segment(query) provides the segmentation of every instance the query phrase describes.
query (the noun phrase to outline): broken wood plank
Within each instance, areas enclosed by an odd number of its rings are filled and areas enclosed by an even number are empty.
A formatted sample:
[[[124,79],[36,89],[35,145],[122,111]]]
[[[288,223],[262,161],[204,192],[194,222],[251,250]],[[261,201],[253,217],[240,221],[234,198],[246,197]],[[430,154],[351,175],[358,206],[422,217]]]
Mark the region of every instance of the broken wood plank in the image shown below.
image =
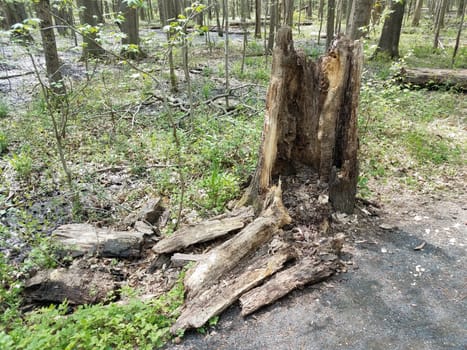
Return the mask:
[[[94,304],[103,301],[110,296],[113,291],[117,289],[117,285],[110,273],[98,271],[92,271],[88,269],[74,268],[68,269],[64,268],[40,271],[36,275],[25,282],[24,291],[25,296],[28,301],[36,303],[61,303],[66,300],[72,305]]]
[[[115,231],[109,228],[98,228],[88,224],[69,224],[58,227],[52,234],[55,239],[64,246],[65,252],[69,253],[74,257],[90,254],[97,254],[104,257],[111,257],[132,259],[140,257],[142,248],[144,241],[144,234],[136,231]]]
[[[220,281],[219,284],[209,289],[205,290],[194,298],[188,298],[178,319],[171,329],[174,334],[181,330],[201,327],[212,317],[218,315],[234,302],[244,293],[257,285],[283,267],[285,263],[294,256],[293,251],[289,249],[280,251],[271,256],[267,256],[252,267],[238,276],[234,276],[227,280]]]
[[[453,87],[463,91],[467,91],[467,69],[442,69],[420,68],[402,68],[399,77],[401,82],[422,87],[426,87],[434,89],[440,86],[449,87]]]
[[[241,229],[254,218],[254,210],[250,207],[243,207],[245,208],[240,208],[229,214],[225,214],[197,224],[184,226],[177,231],[171,236],[161,240],[153,247],[153,251],[159,254],[177,251],[198,243],[210,241],[220,237],[224,236],[233,231]]]
[[[282,202],[282,193],[280,185],[272,187],[265,202],[269,204],[265,210],[258,217],[235,236],[212,250],[206,254],[206,259],[197,263],[194,267],[187,272],[184,282],[188,295],[192,296],[211,285],[216,283],[221,276],[237,265],[242,258],[268,241],[277,233],[280,227],[291,222],[291,219],[286,210]]]
[[[338,265],[337,260],[337,255],[334,260],[325,264],[320,259],[312,258],[305,258],[292,267],[277,273],[268,281],[264,284],[251,290],[239,298],[242,309],[241,314],[245,316],[250,314],[264,306],[270,304],[289,293],[296,288],[301,287],[305,285],[319,282],[329,277],[334,274]]]
[[[171,258],[172,266],[176,267],[180,267],[190,262],[196,262],[204,260],[207,256],[204,254],[191,254],[175,253]]]

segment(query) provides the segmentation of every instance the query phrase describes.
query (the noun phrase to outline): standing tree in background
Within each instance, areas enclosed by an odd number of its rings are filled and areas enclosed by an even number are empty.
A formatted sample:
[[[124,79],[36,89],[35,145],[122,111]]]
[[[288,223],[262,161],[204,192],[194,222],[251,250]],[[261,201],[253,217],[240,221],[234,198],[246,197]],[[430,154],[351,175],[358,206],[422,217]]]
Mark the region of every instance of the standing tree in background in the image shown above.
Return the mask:
[[[282,4],[284,12],[284,22],[287,26],[292,27],[293,25],[294,4],[294,0],[284,0]]]
[[[459,0],[458,3],[457,13],[457,17],[463,17],[464,15],[465,10],[464,8],[465,4],[465,0]]]
[[[270,16],[269,25],[269,34],[267,48],[267,52],[270,53],[272,52],[274,45],[275,33],[277,29],[278,25],[278,21],[279,1],[277,0],[272,0],[270,1],[269,18]]]
[[[51,91],[58,95],[62,95],[66,93],[60,68],[60,63],[57,50],[56,42],[51,14],[52,13],[49,0],[41,0],[33,2],[37,16],[40,21],[40,30],[46,65],[47,75]]]
[[[80,7],[79,11],[80,17],[80,22],[82,26],[81,30],[83,37],[83,51],[82,58],[85,60],[90,57],[99,57],[105,53],[104,49],[97,43],[97,35],[99,31],[98,23],[97,19],[97,15],[99,11],[97,5],[97,1],[91,0],[77,0],[78,6]]]
[[[255,37],[257,38],[261,38],[261,7],[262,5],[261,0],[255,0]]]
[[[373,0],[354,0],[352,4],[350,19],[347,24],[346,33],[351,39],[356,40],[368,34],[368,29],[371,17],[371,12]]]
[[[405,0],[391,0],[390,14],[385,18],[382,31],[377,48],[374,55],[377,55],[381,53],[391,58],[399,57],[399,43],[401,30],[405,7]]]
[[[327,15],[326,37],[326,48],[327,50],[330,46],[332,42],[334,35],[335,10],[336,1],[334,0],[328,0]]]
[[[423,0],[417,0],[415,5],[413,17],[412,22],[412,26],[419,26],[419,24],[421,16],[421,12],[423,4]]]
[[[447,0],[440,0],[437,5],[436,8],[435,18],[434,29],[434,34],[433,49],[437,49],[439,45],[439,37],[441,28],[444,26],[444,18],[446,10],[447,4]]]
[[[123,23],[120,24],[120,28],[125,35],[122,39],[122,54],[127,57],[134,59],[139,58],[144,56],[144,54],[140,47],[139,30],[139,20],[138,11],[140,6],[139,1],[133,0],[120,0],[120,12],[122,12],[124,19]]]
[[[10,29],[10,27],[17,23],[21,23],[28,17],[27,14],[24,2],[18,1],[4,0],[0,0],[0,9],[2,10],[4,17],[5,29]]]

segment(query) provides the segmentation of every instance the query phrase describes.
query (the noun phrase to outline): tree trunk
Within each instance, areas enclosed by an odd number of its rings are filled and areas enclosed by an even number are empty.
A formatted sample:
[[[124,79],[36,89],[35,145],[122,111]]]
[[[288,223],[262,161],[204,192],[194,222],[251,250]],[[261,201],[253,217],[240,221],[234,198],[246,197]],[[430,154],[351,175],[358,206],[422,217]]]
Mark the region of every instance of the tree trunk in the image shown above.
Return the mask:
[[[96,29],[98,24],[97,17],[99,11],[97,7],[97,2],[92,0],[77,0],[78,4],[80,8],[80,19],[81,25],[86,26],[91,26],[94,30],[89,30],[85,27],[82,34],[83,36],[83,51],[82,58],[85,60],[90,57],[98,57],[104,54],[105,50],[96,42],[97,38],[97,33]]]
[[[316,62],[309,61],[294,51],[290,28],[283,28],[278,31],[273,57],[272,75],[267,97],[265,121],[258,165],[252,181],[239,204],[251,203],[258,207],[262,194],[267,192],[272,183],[272,179],[284,174],[294,173],[302,165],[309,166],[317,172],[321,185],[328,184],[330,200],[336,210],[351,213],[354,208],[358,172],[357,155],[358,144],[357,133],[357,111],[362,61],[362,46],[347,39],[339,40],[335,46],[331,47],[328,55]]]
[[[391,58],[399,57],[399,43],[402,24],[404,14],[405,4],[405,0],[400,1],[398,0],[391,0],[391,12],[384,22],[382,31],[377,48],[375,54],[381,53],[386,55]]]
[[[294,6],[294,1],[292,0],[285,0],[284,5],[284,24],[291,27],[293,26],[293,22]]]
[[[423,4],[423,0],[417,0],[416,3],[413,16],[412,22],[412,26],[419,26],[421,16],[421,12]]]
[[[334,35],[335,10],[335,0],[328,0],[327,15],[326,36],[326,48],[329,48],[332,42]]]
[[[255,37],[257,38],[261,38],[261,0],[255,0]]]
[[[40,19],[40,29],[46,64],[47,75],[51,89],[55,94],[61,95],[65,93],[65,87],[63,83],[62,75],[60,69],[60,65],[51,15],[51,9],[49,0],[41,0],[34,3],[37,17]]]
[[[0,9],[2,10],[4,17],[4,29],[8,30],[12,26],[17,23],[21,23],[28,17],[27,14],[24,2],[18,1],[6,1],[4,0],[0,2]]]
[[[462,17],[465,11],[464,8],[465,0],[459,0],[458,4],[457,13],[457,17]]]
[[[120,26],[120,28],[125,35],[122,39],[122,54],[126,57],[133,59],[141,58],[145,56],[139,45],[140,44],[139,35],[139,23],[138,8],[128,6],[128,1],[120,1],[120,12],[122,12],[125,19],[123,23]]]
[[[461,20],[459,24],[458,32],[457,33],[455,47],[454,47],[452,59],[451,64],[451,68],[453,68],[458,50],[460,42],[460,39],[464,22],[465,16],[465,4],[463,1],[459,3],[459,6],[463,5],[462,6],[462,13]]]
[[[441,0],[438,4],[436,11],[434,30],[434,35],[433,48],[437,49],[439,45],[439,37],[441,29],[442,28],[444,24],[444,20],[445,12],[447,4],[447,0]]]
[[[274,47],[274,42],[275,34],[277,26],[278,18],[278,0],[272,0],[270,4],[270,14],[269,33],[267,49],[271,53]]]
[[[373,0],[354,0],[353,3],[350,18],[350,22],[347,28],[347,34],[351,39],[356,40],[368,34],[368,27],[370,23],[372,6]]]

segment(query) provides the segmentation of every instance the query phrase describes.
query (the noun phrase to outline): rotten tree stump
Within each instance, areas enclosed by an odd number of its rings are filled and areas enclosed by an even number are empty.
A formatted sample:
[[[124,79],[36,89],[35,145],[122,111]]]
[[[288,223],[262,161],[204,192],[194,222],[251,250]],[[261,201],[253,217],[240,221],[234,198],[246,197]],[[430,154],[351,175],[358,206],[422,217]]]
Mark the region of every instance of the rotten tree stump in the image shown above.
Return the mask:
[[[363,57],[361,44],[342,37],[335,41],[326,55],[315,62],[294,50],[291,28],[280,28],[273,56],[271,83],[268,90],[264,126],[258,164],[253,180],[237,206],[238,210],[245,210],[244,205],[253,204],[257,216],[237,233],[230,235],[229,239],[201,255],[186,254],[172,258],[175,262],[196,261],[187,272],[185,278],[186,298],[179,318],[171,329],[174,333],[189,328],[200,327],[212,317],[217,315],[240,298],[245,315],[284,296],[295,288],[320,281],[334,274],[341,266],[339,255],[346,236],[338,233],[334,239],[329,224],[330,209],[329,200],[335,210],[350,213],[354,210],[358,171],[357,110]],[[196,225],[170,239],[164,239],[155,250],[160,253],[184,249],[188,246],[185,235],[212,239],[226,232],[216,219]],[[189,238],[193,245],[201,240]],[[284,201],[290,206],[285,208],[282,199],[284,189]],[[302,237],[296,235],[296,228]],[[327,237],[320,236],[324,231]],[[302,215],[305,207],[307,214]]]
[[[361,43],[344,38],[338,38],[333,44],[326,55],[315,62],[307,58],[304,53],[295,51],[290,28],[285,27],[278,30],[276,46],[273,53],[272,73],[266,101],[266,111],[258,166],[252,181],[239,205],[250,203],[261,203],[263,194],[270,188],[273,178],[294,173],[298,165],[305,165],[314,169],[318,175],[321,185],[329,187],[329,198],[335,210],[349,213],[353,212],[355,200],[358,176],[357,152],[358,148],[357,125],[357,111],[363,58]]]

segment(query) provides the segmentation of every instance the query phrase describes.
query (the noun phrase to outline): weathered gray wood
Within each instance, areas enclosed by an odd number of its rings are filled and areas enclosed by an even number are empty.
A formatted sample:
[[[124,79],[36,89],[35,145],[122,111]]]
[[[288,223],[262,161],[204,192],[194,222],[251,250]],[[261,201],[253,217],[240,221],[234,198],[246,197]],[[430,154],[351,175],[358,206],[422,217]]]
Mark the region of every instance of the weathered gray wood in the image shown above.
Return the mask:
[[[172,266],[177,267],[183,266],[188,263],[191,262],[196,262],[204,260],[207,256],[204,254],[191,254],[175,253],[171,258]]]
[[[71,305],[93,304],[103,301],[118,287],[113,279],[111,274],[98,271],[92,271],[88,269],[70,268],[71,269],[60,268],[51,270],[39,271],[36,275],[25,282],[24,291],[25,296],[28,301],[37,303],[38,302],[61,303],[67,300]]]
[[[198,224],[183,226],[171,236],[161,240],[152,248],[158,254],[174,252],[198,243],[210,241],[223,236],[233,231],[241,229],[254,218],[254,213],[252,207],[243,207],[245,208],[240,208],[231,213],[222,215],[202,222]]]
[[[282,193],[280,185],[272,187],[266,200],[267,206],[260,216],[258,217],[235,236],[212,250],[206,254],[206,259],[199,262],[187,272],[184,282],[188,295],[193,296],[217,282],[221,276],[237,265],[242,258],[262,245],[271,239],[274,234],[284,225],[292,221],[286,210],[282,202]]]
[[[131,259],[140,257],[144,239],[144,234],[136,231],[114,231],[108,228],[98,228],[88,224],[69,224],[58,227],[52,234],[55,239],[64,246],[65,251],[71,253],[73,257],[89,254],[97,254],[104,257],[109,257],[126,258]]]
[[[249,315],[263,306],[270,304],[289,293],[293,290],[297,288],[305,285],[319,282],[327,278],[335,273],[337,266],[337,256],[334,256],[334,261],[324,263],[320,259],[312,258],[305,258],[292,267],[277,273],[268,281],[264,284],[247,292],[240,297],[240,301],[242,309],[241,314],[244,316]]]
[[[402,82],[411,84],[423,87],[436,88],[437,86],[454,87],[460,90],[467,91],[467,69],[442,69],[420,68],[402,68],[399,77]]]
[[[267,256],[249,269],[238,276],[234,276],[227,280],[222,280],[217,285],[205,290],[199,295],[192,299],[187,299],[183,308],[180,316],[171,329],[173,333],[190,328],[197,328],[202,326],[212,317],[218,315],[238,299],[239,296],[257,285],[280,269],[281,269],[285,262],[293,256],[292,250],[283,250],[271,256]]]
[[[162,205],[162,201],[160,197],[151,198],[142,206],[140,210],[135,213],[129,214],[123,221],[121,227],[123,229],[129,226],[133,226],[137,221],[142,221],[152,225],[156,224],[159,219],[163,213],[164,209]]]

